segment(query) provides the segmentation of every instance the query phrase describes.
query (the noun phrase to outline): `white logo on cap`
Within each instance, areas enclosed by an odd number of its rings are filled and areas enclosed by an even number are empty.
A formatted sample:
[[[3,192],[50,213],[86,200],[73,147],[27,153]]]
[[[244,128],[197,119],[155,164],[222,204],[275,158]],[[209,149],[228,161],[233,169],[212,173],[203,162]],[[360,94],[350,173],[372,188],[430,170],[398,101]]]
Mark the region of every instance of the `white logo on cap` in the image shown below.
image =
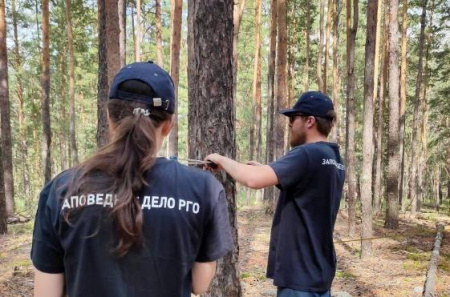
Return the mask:
[[[153,98],[153,106],[157,107],[162,106],[162,99],[160,98]]]

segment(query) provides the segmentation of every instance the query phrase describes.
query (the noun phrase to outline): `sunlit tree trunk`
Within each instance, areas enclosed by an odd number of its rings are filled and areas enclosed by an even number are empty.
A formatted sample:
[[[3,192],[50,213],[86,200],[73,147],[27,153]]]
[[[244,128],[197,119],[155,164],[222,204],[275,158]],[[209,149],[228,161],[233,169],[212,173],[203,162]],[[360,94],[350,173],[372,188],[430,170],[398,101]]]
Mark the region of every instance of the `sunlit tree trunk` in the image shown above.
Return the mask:
[[[44,171],[44,184],[47,184],[51,178],[51,149],[50,151],[51,143],[50,104],[50,60],[49,27],[49,4],[48,0],[43,0],[42,5],[42,20],[43,40],[42,57],[43,55],[42,68],[43,67],[41,85],[42,83],[42,95],[41,99],[42,119],[43,126],[42,143],[41,151],[42,153],[42,164]]]
[[[326,27],[325,49],[324,51],[325,59],[323,77],[323,89],[325,93],[328,93],[328,78],[329,58],[329,48],[331,32],[331,17],[333,8],[333,0],[328,0],[327,16]]]
[[[156,28],[156,34],[157,54],[157,64],[161,67],[163,67],[163,59],[162,38],[162,34],[161,13],[161,0],[155,0],[155,8]]]
[[[364,100],[363,138],[363,152],[361,184],[363,191],[361,191],[362,219],[362,230],[361,234],[362,238],[371,238],[373,233],[372,220],[372,188],[373,150],[373,136],[374,104],[373,99],[374,77],[375,49],[376,44],[377,6],[377,0],[369,0],[367,7],[367,22],[366,35],[365,58]],[[368,240],[363,240],[361,246],[361,257],[366,258],[372,256],[372,241]]]
[[[324,14],[325,0],[320,0],[320,7],[319,28],[319,37],[318,52],[316,69],[317,73],[316,75],[317,77],[317,83],[319,91],[324,92],[324,85],[322,73],[322,68],[324,45],[324,34],[325,36],[324,27]]]
[[[390,0],[389,7],[389,126],[388,153],[387,194],[387,202],[385,223],[385,227],[392,229],[398,229],[398,216],[399,172],[400,161],[399,146],[399,86],[398,43],[399,39],[398,32],[398,0]]]
[[[407,67],[407,46],[408,10],[408,0],[403,0],[403,5],[402,31],[401,33],[402,37],[401,60],[400,85],[400,145],[401,165],[401,169],[399,191],[399,203],[401,206],[402,211],[404,211],[406,205],[403,193],[404,184],[405,160],[405,148],[404,144],[405,134],[405,111],[407,98],[406,89]]]
[[[355,69],[355,43],[359,17],[358,6],[358,0],[347,0],[347,108],[346,143],[346,169],[348,217],[348,231],[350,236],[355,236],[356,204],[356,197],[357,193],[356,189],[355,154],[355,77],[354,73]]]
[[[142,35],[141,22],[142,22],[141,17],[141,2],[140,0],[136,0],[136,8],[135,6],[136,12],[136,21],[134,25],[135,29],[134,32],[135,36],[134,45],[134,55],[136,63],[141,61],[141,47],[140,43],[142,39]]]
[[[238,57],[238,50],[239,34],[242,17],[246,2],[246,0],[240,0],[240,2],[235,1],[237,2],[234,3],[233,14],[234,30],[233,37],[233,64],[234,62],[233,75],[234,97],[236,97],[237,81],[237,77],[239,64]]]
[[[332,132],[333,140],[338,143],[340,142],[339,128],[340,124],[339,120],[340,116],[339,99],[339,87],[338,66],[339,68],[338,61],[338,29],[339,19],[338,6],[339,0],[329,0],[333,2],[332,6],[333,26],[333,40],[332,44],[333,52],[333,85],[332,96],[333,102],[337,116],[337,120]]]
[[[22,59],[20,53],[20,45],[18,36],[16,2],[15,0],[12,0],[12,17],[13,21],[14,41],[15,46],[14,49],[14,58],[16,70],[16,95],[18,99],[18,117],[19,123],[20,145],[21,154],[22,170],[23,188],[25,195],[30,196],[30,184],[28,160],[27,133],[25,124],[24,107],[24,92],[22,76],[23,72],[22,63]]]
[[[423,62],[426,20],[426,14],[427,0],[422,0],[422,8],[421,25],[419,41],[418,66],[415,94],[414,101],[414,109],[412,129],[412,136],[410,172],[409,191],[411,199],[411,212],[414,216],[417,211],[417,193],[418,179],[417,181],[418,173],[418,152],[417,147],[418,136],[420,124],[420,105],[421,103],[420,96],[422,84],[423,66]]]
[[[68,39],[69,61],[69,98],[70,102],[69,115],[70,119],[69,126],[70,148],[72,160],[72,165],[77,165],[79,161],[78,158],[78,153],[76,139],[76,134],[75,121],[76,117],[75,108],[75,59],[73,37],[71,15],[71,0],[65,0],[65,4],[67,27],[66,25]]]
[[[170,72],[174,85],[176,94],[176,98],[178,99],[179,72],[180,64],[180,56],[181,34],[182,18],[183,0],[172,0],[171,3],[172,8],[171,19],[171,39],[170,62]],[[168,147],[169,151],[169,156],[178,155],[178,103],[175,108],[174,121],[172,129],[169,138],[169,143]]]
[[[236,155],[235,132],[235,118],[233,90],[233,37],[233,0],[190,0],[188,10],[188,73],[189,95],[189,111],[188,115],[189,127],[189,158],[202,159],[211,152],[216,152],[234,159]],[[239,277],[238,264],[239,249],[238,242],[236,208],[236,195],[235,182],[227,175],[218,175],[219,180],[223,183],[228,201],[230,222],[234,241],[234,249],[219,261],[215,277],[209,292],[203,296],[220,297],[239,297],[242,293]]]
[[[304,91],[310,90],[309,89],[309,61],[310,41],[310,30],[311,26],[310,21],[310,17],[311,5],[310,1],[306,1],[306,19],[304,27],[305,41],[305,53],[304,51],[305,56],[304,77]]]

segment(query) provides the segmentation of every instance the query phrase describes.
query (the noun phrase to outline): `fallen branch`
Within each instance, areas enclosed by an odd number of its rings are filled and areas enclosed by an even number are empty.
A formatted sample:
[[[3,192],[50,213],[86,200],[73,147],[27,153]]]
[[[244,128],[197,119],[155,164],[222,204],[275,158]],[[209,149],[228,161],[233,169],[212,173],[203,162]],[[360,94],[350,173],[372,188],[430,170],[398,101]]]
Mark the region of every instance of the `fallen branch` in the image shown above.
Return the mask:
[[[432,297],[436,296],[434,292],[436,279],[437,267],[438,260],[439,256],[440,248],[443,237],[445,226],[443,222],[438,222],[436,228],[437,226],[437,233],[428,269],[424,288],[423,293],[423,297]]]
[[[7,219],[7,224],[13,224],[26,223],[30,221],[30,218],[24,217],[11,217]]]

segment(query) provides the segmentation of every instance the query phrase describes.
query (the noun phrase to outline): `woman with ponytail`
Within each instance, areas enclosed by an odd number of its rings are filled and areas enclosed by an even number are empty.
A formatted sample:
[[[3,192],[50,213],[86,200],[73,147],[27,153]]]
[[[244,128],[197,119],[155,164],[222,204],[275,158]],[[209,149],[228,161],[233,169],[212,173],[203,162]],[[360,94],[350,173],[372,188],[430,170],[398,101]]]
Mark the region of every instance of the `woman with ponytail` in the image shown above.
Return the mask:
[[[216,261],[231,249],[232,243],[226,200],[223,187],[211,174],[157,156],[163,140],[170,133],[175,105],[174,87],[170,76],[153,62],[141,62],[128,65],[121,69],[114,79],[107,106],[110,131],[110,142],[89,159],[79,165],[60,174],[44,187],[40,195],[34,230],[31,257],[35,270],[35,297],[42,297],[168,297],[189,297],[191,293],[200,294],[206,292],[215,273]]]

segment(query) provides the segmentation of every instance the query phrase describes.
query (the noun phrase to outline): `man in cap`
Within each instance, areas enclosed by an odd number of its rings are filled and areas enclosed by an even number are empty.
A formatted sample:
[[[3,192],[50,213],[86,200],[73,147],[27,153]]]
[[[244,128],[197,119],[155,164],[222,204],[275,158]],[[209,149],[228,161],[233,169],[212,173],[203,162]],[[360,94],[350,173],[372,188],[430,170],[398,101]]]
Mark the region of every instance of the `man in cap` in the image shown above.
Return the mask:
[[[332,102],[328,96],[316,91],[309,91],[302,94],[293,108],[279,111],[289,118],[289,133],[292,150],[276,161],[268,165],[264,165],[254,162],[243,164],[215,153],[206,157],[228,173],[237,181],[250,188],[257,189],[275,185],[281,190],[273,220],[267,271],[267,277],[272,278],[278,289],[278,297],[319,297],[330,296],[330,290],[336,269],[336,259],[333,241],[333,232],[341,198],[345,175],[345,168],[342,162],[338,145],[326,141],[335,121],[336,116]]]

